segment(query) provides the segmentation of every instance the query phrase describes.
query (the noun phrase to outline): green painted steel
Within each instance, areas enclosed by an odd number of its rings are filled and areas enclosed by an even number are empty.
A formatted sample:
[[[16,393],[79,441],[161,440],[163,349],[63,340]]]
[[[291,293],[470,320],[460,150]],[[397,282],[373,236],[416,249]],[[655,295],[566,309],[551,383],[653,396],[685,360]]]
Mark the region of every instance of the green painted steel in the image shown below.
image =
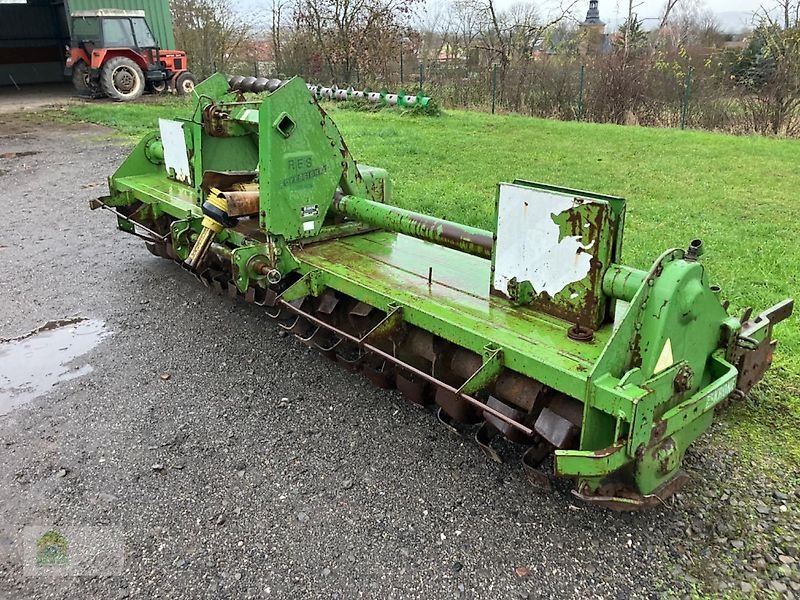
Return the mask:
[[[209,246],[217,264],[225,265],[238,292],[252,299],[270,292],[271,304],[299,310],[300,302],[313,301],[323,316],[332,313],[341,295],[355,312],[327,322],[307,313],[332,331],[368,306],[386,316],[374,330],[345,338],[384,353],[411,372],[427,360],[426,376],[457,400],[468,394],[484,415],[500,415],[510,427],[554,441],[546,421],[552,418],[578,436],[553,442],[556,474],[577,479],[578,493],[587,500],[623,509],[656,505],[682,481],[680,466],[687,447],[709,426],[716,406],[734,392],[746,393],[771,363],[773,325],[792,313],[790,301],[745,322],[729,315],[699,258],[700,244],[665,251],[646,272],[620,264],[625,209],[623,199],[518,180],[498,187],[497,230],[493,233],[391,207],[391,185],[385,170],[355,163],[335,125],[296,77],[252,101],[231,90],[223,76],[214,76],[196,88],[191,118],[162,124],[161,129],[146,136],[112,177],[103,206],[118,209],[118,227],[131,233],[144,230],[154,247],[170,247],[160,254],[185,261],[199,234],[209,237],[202,206],[210,190],[258,189],[258,212],[225,227]],[[413,360],[399,341],[409,330],[433,335],[430,347],[460,348],[475,354],[478,368],[455,387],[436,377],[442,357],[433,350],[416,350]],[[514,390],[538,390],[534,400],[507,398],[509,414],[486,404],[504,375],[522,376]],[[571,403],[581,406],[577,422],[553,411]]]
[[[133,10],[144,10],[146,14],[146,19],[155,37],[162,49],[175,49],[175,42],[172,19],[168,0],[67,0],[67,12],[70,14],[77,11],[108,9]]]
[[[493,243],[493,236],[492,232],[440,219],[366,199],[352,196],[339,196],[334,199],[333,209],[346,217],[378,227],[430,241],[468,253],[486,258],[491,258]]]

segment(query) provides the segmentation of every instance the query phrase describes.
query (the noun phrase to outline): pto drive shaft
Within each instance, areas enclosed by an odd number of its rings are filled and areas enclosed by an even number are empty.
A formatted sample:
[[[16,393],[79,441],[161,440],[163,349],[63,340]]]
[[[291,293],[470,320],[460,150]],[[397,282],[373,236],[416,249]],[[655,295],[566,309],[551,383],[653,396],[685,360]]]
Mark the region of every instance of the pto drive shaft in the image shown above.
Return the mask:
[[[203,261],[215,237],[226,227],[234,227],[238,220],[228,214],[228,204],[222,192],[212,187],[202,208],[204,216],[202,222],[202,229],[192,249],[183,264],[190,270],[196,270]]]

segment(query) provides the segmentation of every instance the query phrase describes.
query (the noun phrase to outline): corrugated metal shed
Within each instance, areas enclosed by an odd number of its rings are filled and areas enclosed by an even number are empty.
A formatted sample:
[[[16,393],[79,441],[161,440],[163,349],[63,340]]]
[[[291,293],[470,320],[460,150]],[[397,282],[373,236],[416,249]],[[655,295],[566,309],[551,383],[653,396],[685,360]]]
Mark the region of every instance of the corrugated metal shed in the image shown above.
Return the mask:
[[[42,1],[25,3],[0,3],[0,86],[6,86],[63,81],[64,57],[63,45],[69,41],[66,19],[62,5]]]
[[[146,10],[146,19],[155,37],[162,49],[175,49],[173,27],[168,0],[67,0],[67,12],[73,12],[83,10],[114,9],[135,10]]]
[[[0,87],[15,85],[64,81],[65,45],[69,43],[68,16],[71,11],[109,9],[145,10],[147,21],[162,49],[175,49],[175,44],[171,17],[168,0],[29,0],[25,2],[7,3],[0,2]]]

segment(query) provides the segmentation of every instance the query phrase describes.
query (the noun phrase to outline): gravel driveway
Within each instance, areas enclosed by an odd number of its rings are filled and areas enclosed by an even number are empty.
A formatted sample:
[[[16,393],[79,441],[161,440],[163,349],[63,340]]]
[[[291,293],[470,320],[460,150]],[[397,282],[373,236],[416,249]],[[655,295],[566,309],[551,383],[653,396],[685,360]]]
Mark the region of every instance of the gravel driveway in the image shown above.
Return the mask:
[[[355,598],[653,598],[672,588],[685,593],[688,585],[678,555],[698,553],[719,533],[711,531],[692,547],[692,529],[712,528],[724,515],[715,488],[727,478],[728,454],[714,456],[714,469],[701,465],[710,480],[693,482],[675,507],[632,516],[581,505],[565,488],[542,495],[527,484],[520,468],[487,462],[476,445],[443,429],[432,415],[334,365],[282,333],[259,309],[213,295],[172,263],[149,255],[140,240],[114,230],[113,216],[87,210],[87,200],[105,193],[105,179],[130,150],[101,128],[50,123],[0,115],[0,170],[7,227],[0,241],[0,337],[13,338],[53,319],[80,316],[102,321],[108,333],[95,348],[70,365],[83,375],[53,386],[50,391],[0,418],[0,595],[4,598],[154,598],[158,597]],[[59,577],[23,575],[25,530],[50,527],[105,527],[125,556],[118,575]],[[725,579],[719,585],[738,590],[738,583]],[[701,464],[693,453],[689,466]]]

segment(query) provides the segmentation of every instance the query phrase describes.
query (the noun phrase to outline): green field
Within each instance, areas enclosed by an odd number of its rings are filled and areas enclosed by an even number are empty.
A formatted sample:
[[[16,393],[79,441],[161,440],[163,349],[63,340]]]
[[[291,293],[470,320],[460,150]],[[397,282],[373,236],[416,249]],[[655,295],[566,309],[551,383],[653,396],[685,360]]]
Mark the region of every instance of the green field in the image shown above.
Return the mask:
[[[551,121],[511,115],[504,116],[452,111],[437,118],[409,116],[387,111],[377,113],[330,109],[352,152],[358,161],[387,168],[394,181],[394,204],[480,227],[492,228],[495,184],[521,178],[624,196],[628,201],[623,262],[645,269],[667,247],[685,247],[690,239],[701,238],[707,251],[702,260],[737,314],[750,304],[758,311],[786,297],[800,298],[800,226],[792,211],[798,206],[800,142],[792,140],[733,136],[711,133]],[[780,344],[773,369],[748,400],[725,411],[730,425],[722,443],[743,444],[761,458],[759,467],[778,474],[788,468],[797,477],[800,449],[795,433],[800,423],[800,317],[796,315],[776,329]],[[123,135],[137,137],[154,126],[157,116],[187,115],[187,104],[174,101],[128,105],[100,103],[73,106],[59,117],[110,125]]]

